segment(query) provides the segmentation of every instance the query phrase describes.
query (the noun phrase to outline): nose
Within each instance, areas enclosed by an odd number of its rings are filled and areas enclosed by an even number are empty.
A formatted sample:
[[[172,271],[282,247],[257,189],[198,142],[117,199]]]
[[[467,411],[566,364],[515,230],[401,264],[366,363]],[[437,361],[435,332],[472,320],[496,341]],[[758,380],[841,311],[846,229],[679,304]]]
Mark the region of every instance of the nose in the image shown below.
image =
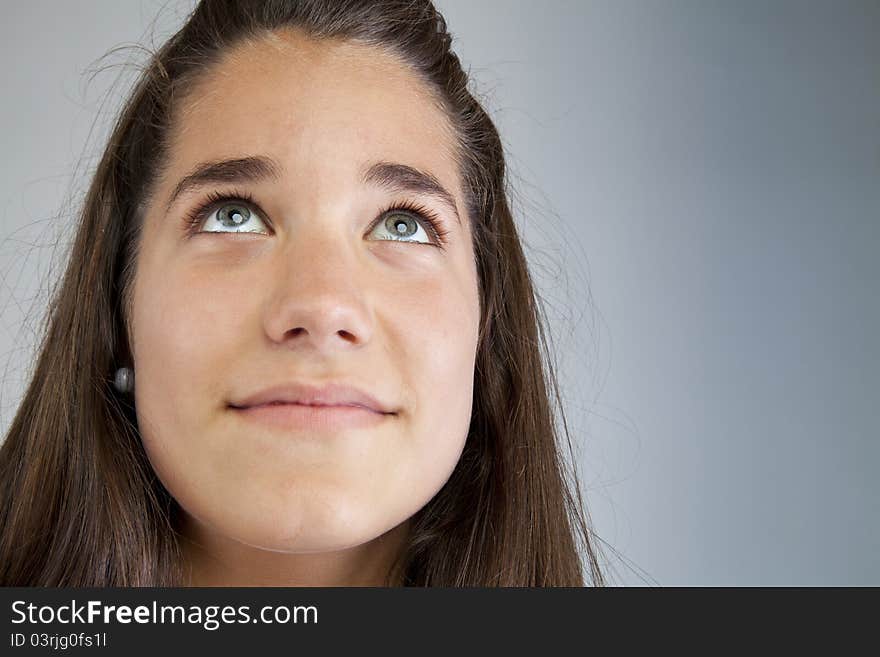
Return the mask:
[[[320,352],[326,355],[335,351],[357,349],[368,343],[372,336],[373,322],[367,300],[366,276],[357,253],[346,247],[345,240],[328,229],[323,235],[301,234],[278,251],[271,271],[273,292],[268,305],[264,322],[266,333],[272,341],[294,349]]]

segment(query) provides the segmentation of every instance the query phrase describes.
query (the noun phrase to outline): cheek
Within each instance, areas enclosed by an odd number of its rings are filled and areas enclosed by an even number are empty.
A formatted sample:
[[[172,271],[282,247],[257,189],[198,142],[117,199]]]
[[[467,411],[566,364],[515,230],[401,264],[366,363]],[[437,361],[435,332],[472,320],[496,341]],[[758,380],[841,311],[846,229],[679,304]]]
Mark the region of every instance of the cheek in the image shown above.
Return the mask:
[[[428,398],[432,401],[447,401],[452,397],[462,395],[456,388],[472,378],[476,336],[468,313],[464,311],[463,301],[459,296],[438,289],[436,294],[424,295],[412,301],[407,310],[407,326],[400,326],[410,331],[408,352],[414,363],[418,364],[417,369],[410,365],[414,379],[424,393],[430,392]]]
[[[406,346],[406,363],[401,365],[413,390],[416,403],[407,447],[413,450],[413,467],[407,469],[405,475],[412,490],[425,490],[433,496],[451,474],[464,446],[472,410],[474,372],[479,308],[476,289],[440,281],[423,286],[418,292],[408,296],[406,306],[397,310],[398,315],[407,319],[397,325],[399,343]]]
[[[208,440],[207,431],[228,391],[228,382],[221,375],[231,367],[229,341],[243,329],[237,324],[244,315],[239,305],[230,305],[230,298],[241,299],[241,295],[210,283],[210,278],[165,267],[162,271],[145,271],[135,286],[133,326],[133,347],[136,376],[135,395],[138,420],[144,445],[157,472],[168,487],[191,477],[206,462],[198,457],[204,453],[202,442]]]
[[[179,393],[185,390],[211,392],[218,382],[213,374],[224,367],[222,348],[241,328],[237,324],[244,315],[240,305],[234,305],[229,299],[236,299],[235,304],[240,304],[241,292],[213,284],[210,277],[194,274],[177,275],[171,271],[160,277],[145,276],[135,293],[134,342],[134,353],[138,371],[144,374],[145,383],[152,383],[156,393]]]

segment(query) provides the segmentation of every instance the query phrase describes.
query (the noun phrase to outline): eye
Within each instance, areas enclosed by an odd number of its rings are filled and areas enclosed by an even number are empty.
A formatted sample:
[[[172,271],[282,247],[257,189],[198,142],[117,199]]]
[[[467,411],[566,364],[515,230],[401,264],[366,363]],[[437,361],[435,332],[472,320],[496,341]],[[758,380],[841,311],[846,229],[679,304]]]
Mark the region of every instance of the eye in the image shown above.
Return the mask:
[[[230,194],[221,193],[212,191],[208,194],[206,199],[186,214],[183,219],[185,233],[190,237],[202,232],[239,233],[260,233],[265,232],[257,228],[260,223],[266,224],[259,211],[255,212],[257,205],[249,194],[234,192]]]
[[[440,248],[444,248],[447,231],[443,228],[440,219],[430,210],[408,202],[403,202],[391,206],[380,213],[378,222],[371,234],[378,233],[378,240],[398,241],[422,243]]]
[[[248,199],[238,199],[226,197],[222,197],[214,199],[209,199],[188,217],[188,223],[194,232],[225,232],[248,233],[265,233],[265,222],[260,218],[259,213],[255,211],[253,202]],[[264,227],[260,228],[261,223]]]

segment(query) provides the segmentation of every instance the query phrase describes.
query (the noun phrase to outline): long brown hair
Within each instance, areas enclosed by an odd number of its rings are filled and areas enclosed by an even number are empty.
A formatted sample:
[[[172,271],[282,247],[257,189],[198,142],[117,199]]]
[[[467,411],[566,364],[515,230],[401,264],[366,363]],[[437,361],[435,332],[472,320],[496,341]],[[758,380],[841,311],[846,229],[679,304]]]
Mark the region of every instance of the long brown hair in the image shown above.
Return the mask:
[[[563,438],[573,454],[542,317],[508,202],[503,148],[494,124],[471,92],[443,18],[428,0],[202,0],[182,28],[152,56],[120,114],[87,193],[65,273],[53,294],[33,376],[0,450],[0,584],[67,586],[170,586],[183,584],[177,525],[180,509],[153,472],[143,448],[132,403],[112,388],[114,369],[130,361],[130,304],[145,200],[149,198],[167,155],[169,128],[174,112],[199,79],[230,47],[280,29],[295,28],[314,38],[353,40],[387,50],[413,69],[433,93],[457,131],[459,172],[471,223],[479,278],[481,318],[471,423],[464,451],[448,482],[412,520],[412,531],[397,564],[407,585],[454,586],[563,586],[604,585],[595,543],[573,463],[564,459]]]

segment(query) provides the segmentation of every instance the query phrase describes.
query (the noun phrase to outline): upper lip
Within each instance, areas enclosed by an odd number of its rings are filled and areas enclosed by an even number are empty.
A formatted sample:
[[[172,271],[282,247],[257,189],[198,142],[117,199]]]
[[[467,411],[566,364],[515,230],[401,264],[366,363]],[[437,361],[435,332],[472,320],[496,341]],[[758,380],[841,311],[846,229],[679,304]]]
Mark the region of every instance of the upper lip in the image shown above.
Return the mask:
[[[380,413],[394,413],[391,409],[371,395],[356,387],[340,383],[330,383],[322,385],[313,385],[302,383],[287,383],[265,389],[232,404],[236,408],[244,408],[275,403],[284,403],[317,406],[349,406],[362,407]]]

